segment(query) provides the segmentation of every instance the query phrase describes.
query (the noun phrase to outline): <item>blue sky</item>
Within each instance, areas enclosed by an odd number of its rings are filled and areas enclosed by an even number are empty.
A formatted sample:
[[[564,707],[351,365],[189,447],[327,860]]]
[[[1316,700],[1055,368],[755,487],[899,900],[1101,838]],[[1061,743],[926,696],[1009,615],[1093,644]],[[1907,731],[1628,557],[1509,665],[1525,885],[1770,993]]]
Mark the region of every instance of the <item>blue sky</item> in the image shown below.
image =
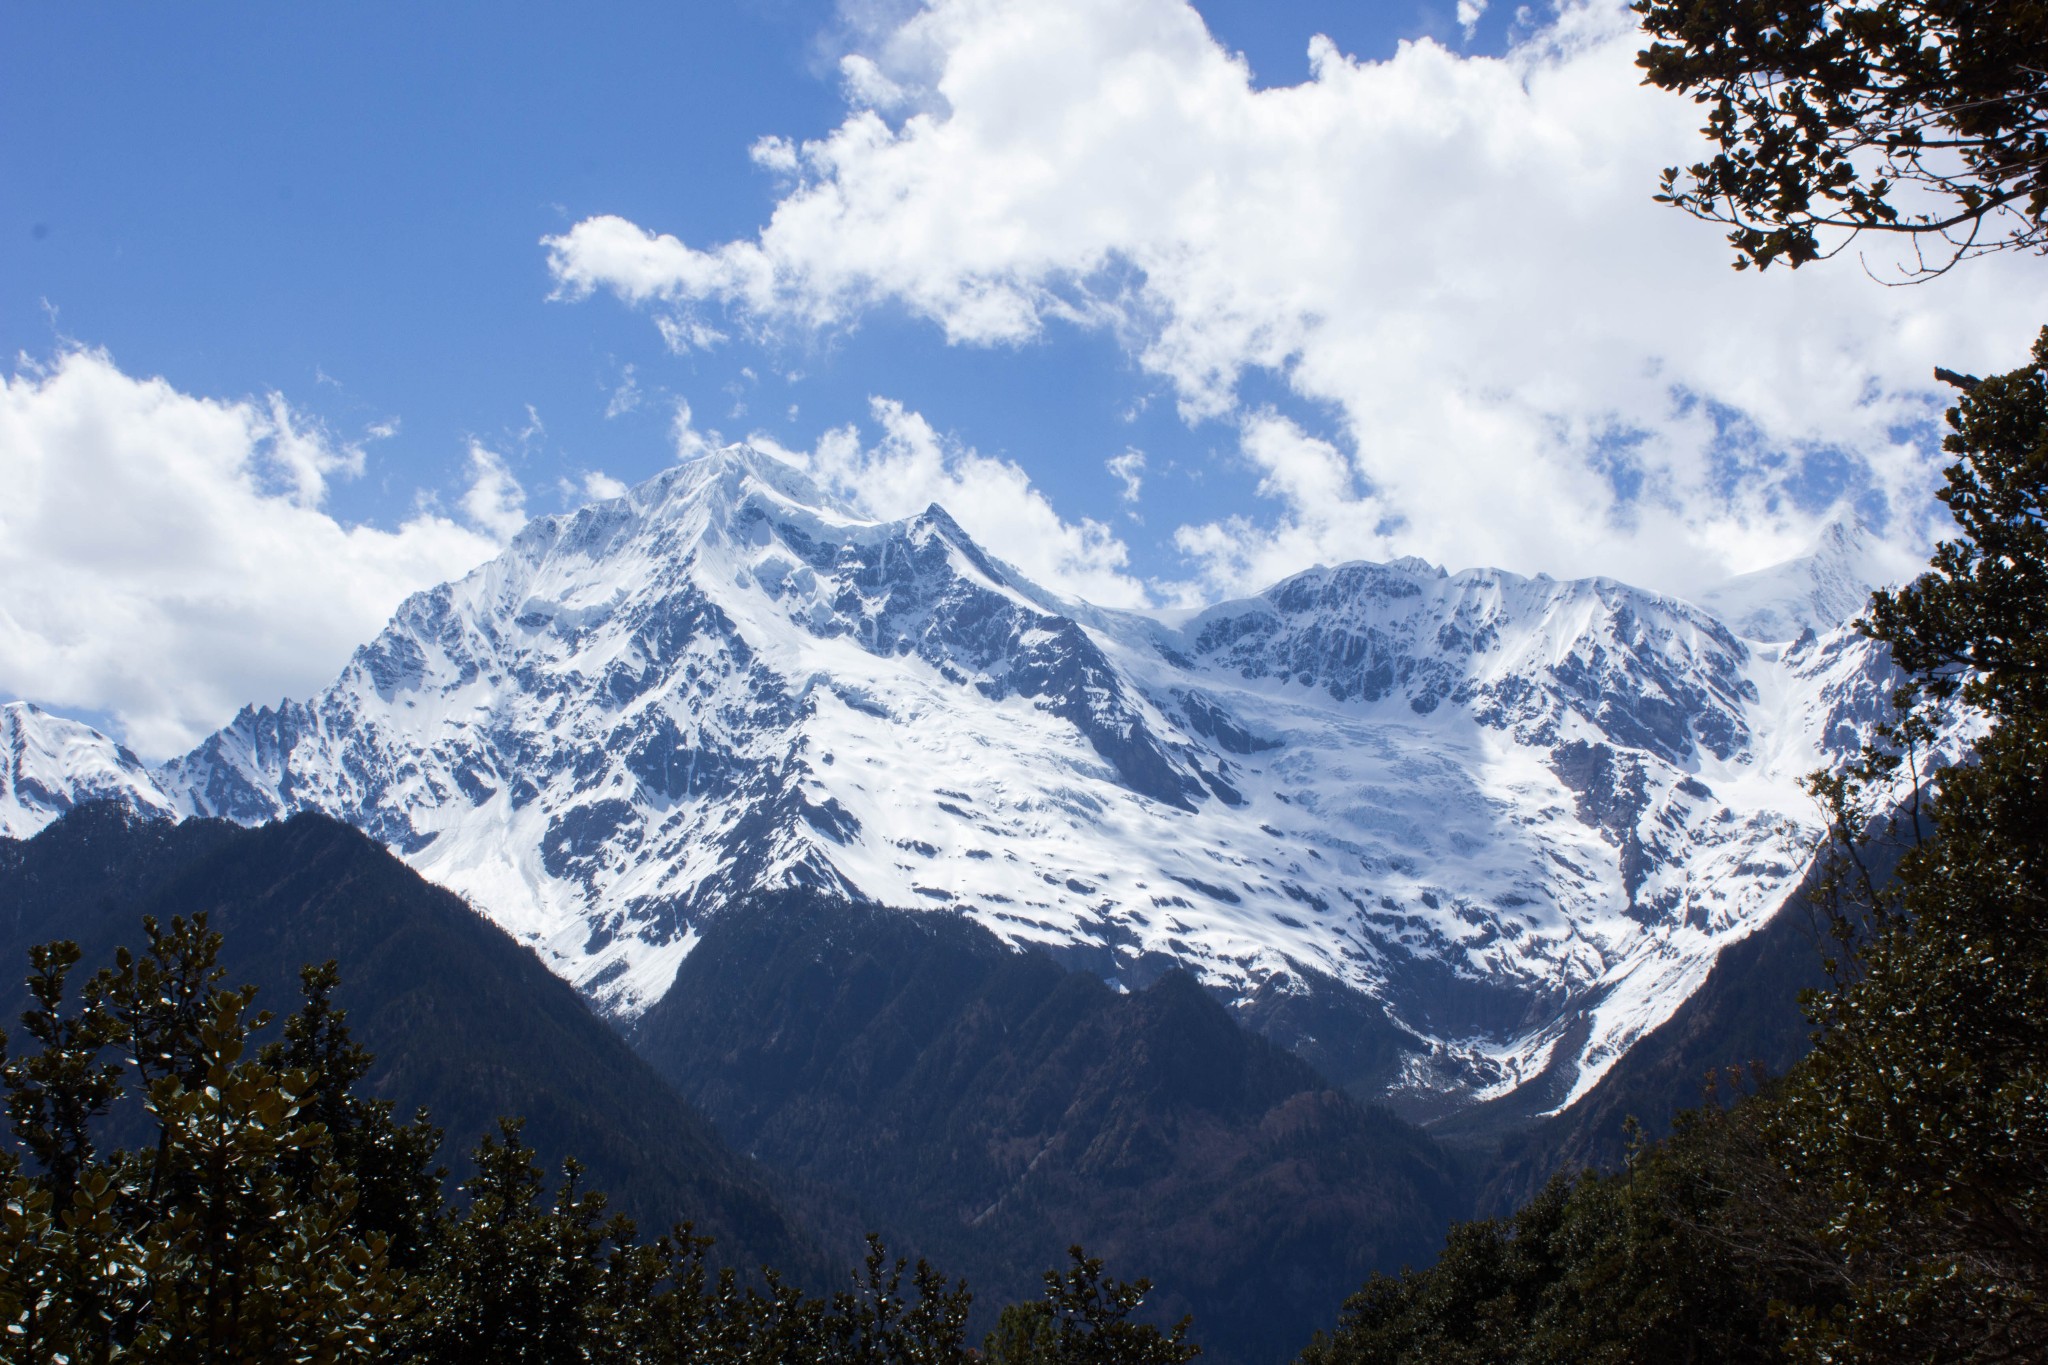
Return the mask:
[[[1614,2],[1527,7],[1309,0],[738,0],[737,4],[4,6],[0,31],[0,338],[12,358],[0,469],[23,495],[0,518],[0,690],[104,721],[151,753],[172,753],[242,703],[316,688],[407,592],[475,563],[518,521],[650,475],[710,439],[774,443],[879,516],[939,498],[1000,553],[1058,588],[1125,605],[1167,605],[1248,590],[1316,561],[1415,552],[1451,566],[1615,575],[1682,592],[1791,554],[1830,516],[1860,513],[1910,549],[1933,535],[1935,365],[2006,368],[2039,322],[2040,263],[1998,260],[1931,287],[1887,291],[1855,268],[1735,277],[1715,230],[1648,204],[1657,167],[1695,153],[1693,110],[1636,86],[1626,19]]]
[[[1101,463],[1133,443],[1167,448],[1213,483],[1225,474],[1204,457],[1217,437],[1188,431],[1165,404],[1135,428],[1120,415],[1155,391],[1101,335],[1001,350],[963,349],[885,309],[852,338],[727,345],[678,359],[641,320],[616,309],[556,303],[538,239],[592,213],[616,213],[698,241],[745,236],[773,209],[776,185],[747,156],[759,136],[823,136],[843,114],[835,61],[854,38],[837,6],[818,0],[740,0],[736,3],[579,6],[430,5],[8,6],[0,58],[0,107],[16,136],[1,147],[0,332],[8,352],[44,357],[67,341],[106,348],[129,374],[160,375],[185,392],[227,398],[275,391],[346,438],[393,420],[399,432],[374,449],[370,476],[336,485],[328,505],[338,517],[398,522],[421,489],[452,498],[463,483],[470,438],[503,448],[544,509],[557,476],[599,467],[631,482],[667,463],[673,397],[734,438],[760,426],[794,445],[865,411],[870,393],[897,397],[980,449],[1011,454],[1075,511],[1113,508],[1116,483]],[[1310,34],[1328,32],[1358,54],[1385,55],[1403,37],[1457,34],[1452,5],[1216,0],[1201,11],[1267,83],[1302,80]],[[607,419],[628,368],[647,401]]]

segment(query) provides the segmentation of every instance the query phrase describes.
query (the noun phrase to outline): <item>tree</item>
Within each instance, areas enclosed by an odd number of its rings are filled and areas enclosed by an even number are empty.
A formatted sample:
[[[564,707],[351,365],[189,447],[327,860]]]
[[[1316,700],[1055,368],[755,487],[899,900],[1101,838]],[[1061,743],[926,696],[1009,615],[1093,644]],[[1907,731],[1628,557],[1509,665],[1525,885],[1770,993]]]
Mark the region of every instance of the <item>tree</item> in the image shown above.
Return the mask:
[[[24,1016],[25,1031],[40,1047],[0,1068],[10,1125],[27,1163],[10,1153],[0,1172],[7,1198],[0,1212],[0,1307],[11,1359],[157,1362],[361,1359],[379,1355],[411,1310],[411,1298],[386,1261],[384,1237],[358,1235],[352,1223],[359,1185],[337,1160],[329,1132],[305,1113],[317,1087],[312,1073],[249,1056],[254,990],[224,988],[216,959],[220,941],[200,919],[145,923],[151,949],[91,978],[74,1008],[67,1003],[66,978],[80,956],[74,944],[45,945],[32,952],[34,1008]],[[138,1102],[155,1125],[156,1141],[143,1151],[99,1151],[94,1124],[123,1101]]]
[[[890,1259],[879,1238],[869,1237],[867,1257],[850,1290],[810,1299],[767,1270],[764,1291],[741,1286],[730,1268],[711,1275],[705,1257],[711,1239],[694,1236],[687,1225],[651,1244],[639,1243],[632,1220],[607,1213],[603,1194],[582,1189],[578,1163],[567,1159],[555,1193],[547,1196],[543,1173],[516,1120],[502,1120],[497,1137],[486,1136],[474,1153],[478,1174],[465,1185],[469,1209],[447,1220],[422,1287],[423,1306],[400,1350],[401,1357],[455,1365],[517,1365],[521,1362],[626,1362],[665,1365],[716,1361],[750,1365],[966,1365],[964,1327],[970,1298],[964,1285],[950,1285],[926,1263]]]
[[[279,1072],[302,1072],[310,1083],[301,1112],[308,1121],[320,1124],[332,1145],[333,1157],[355,1181],[355,1202],[349,1220],[357,1235],[382,1237],[392,1265],[410,1271],[421,1267],[443,1211],[442,1187],[448,1171],[434,1163],[443,1135],[422,1108],[408,1125],[395,1122],[391,1101],[361,1097],[355,1087],[369,1072],[375,1058],[354,1040],[346,1024],[347,1014],[332,1003],[340,978],[335,962],[301,969],[302,1006],[283,1022],[283,1038],[266,1044],[261,1054],[264,1064]],[[314,1171],[304,1159],[295,1155],[286,1159],[285,1170],[304,1190]]]
[[[1933,709],[1960,700],[1990,724],[1969,761],[1934,777],[1930,833],[1905,855],[1890,889],[1850,879],[1861,901],[1835,916],[1855,969],[1819,1002],[1817,1047],[1788,1088],[1776,1126],[1778,1156],[1802,1183],[1829,1191],[1834,1212],[1825,1231],[1849,1299],[1836,1313],[1806,1315],[1799,1337],[1815,1353],[1916,1361],[2048,1359],[2048,328],[2024,368],[1965,385],[1944,447],[1957,457],[1941,493],[1962,534],[1938,549],[1930,572],[1905,589],[1876,594],[1864,626],[1908,672],[1906,741],[1932,726]],[[1911,748],[1876,748],[1847,780],[1826,784],[1841,848],[1852,851],[1869,822],[1868,795],[1883,789]]]
[[[1071,1263],[1066,1272],[1046,1271],[1044,1298],[1006,1307],[984,1345],[984,1357],[994,1365],[1182,1365],[1200,1354],[1200,1348],[1186,1339],[1190,1324],[1185,1317],[1165,1333],[1154,1325],[1130,1321],[1152,1287],[1148,1279],[1126,1282],[1104,1276],[1104,1263],[1076,1245],[1069,1248]]]
[[[16,1154],[7,1152],[4,1248],[9,1256],[0,1303],[8,1314],[0,1329],[33,1350],[87,1360],[105,1359],[106,1341],[140,1281],[139,1257],[112,1217],[114,1189],[95,1145],[94,1127],[122,1095],[122,1068],[103,1056],[122,1036],[117,1019],[97,1002],[67,1013],[67,980],[80,955],[74,943],[62,942],[33,948],[28,983],[35,1005],[21,1017],[24,1030],[39,1050],[6,1060],[0,1074],[6,1093],[6,1110],[15,1141],[41,1178],[25,1173]]]
[[[911,1273],[917,1300],[913,1303],[904,1291],[903,1280],[908,1263],[900,1258],[891,1263],[880,1239],[870,1234],[863,1269],[852,1290],[834,1293],[824,1316],[823,1351],[816,1359],[890,1365],[966,1365],[965,1323],[971,1299],[964,1282],[953,1285],[921,1259]]]
[[[459,1365],[513,1365],[517,1363],[598,1360],[610,1337],[605,1290],[611,1247],[630,1248],[635,1234],[629,1219],[605,1217],[605,1196],[580,1189],[580,1168],[571,1160],[552,1200],[546,1197],[543,1170],[521,1137],[521,1122],[506,1118],[497,1137],[486,1136],[474,1152],[477,1174],[463,1186],[470,1204],[465,1216],[451,1221],[437,1249],[426,1284],[428,1307],[406,1348],[416,1357]]]
[[[1428,1271],[1375,1277],[1349,1300],[1336,1332],[1319,1336],[1302,1356],[1302,1365],[1656,1365],[1759,1365],[1780,1360],[1785,1333],[1769,1312],[1772,1300],[1805,1295],[1803,1277],[1777,1252],[1788,1212],[1775,1172],[1758,1155],[1754,1110],[1709,1106],[1682,1116],[1670,1139],[1638,1148],[1629,1169],[1614,1175],[1559,1175],[1511,1218],[1465,1223],[1452,1229],[1438,1263]],[[1753,1236],[1764,1217],[1777,1224],[1765,1240]]]
[[[1665,170],[1659,200],[1728,226],[1738,268],[1799,265],[1833,254],[1862,232],[1904,236],[1917,252],[1909,277],[1940,273],[1962,259],[1999,250],[2048,251],[2048,2],[2035,0],[1633,0],[1653,43],[1637,57],[1649,84],[1688,95],[1708,110],[1704,135],[1719,148],[1706,162]]]

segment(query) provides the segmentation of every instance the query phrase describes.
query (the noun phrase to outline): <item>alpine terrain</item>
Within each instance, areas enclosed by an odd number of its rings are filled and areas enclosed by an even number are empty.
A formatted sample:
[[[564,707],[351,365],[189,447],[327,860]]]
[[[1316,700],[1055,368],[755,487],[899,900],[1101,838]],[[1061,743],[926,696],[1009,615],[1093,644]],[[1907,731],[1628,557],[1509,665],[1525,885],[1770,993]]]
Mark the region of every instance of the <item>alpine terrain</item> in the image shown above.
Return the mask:
[[[1889,707],[1890,663],[1845,624],[1865,599],[1872,546],[1844,527],[1811,559],[1736,581],[1697,606],[1605,579],[1565,581],[1404,561],[1310,569],[1243,600],[1163,615],[1106,610],[1051,594],[988,555],[938,505],[900,522],[858,517],[783,459],[737,446],[678,466],[616,499],[532,522],[499,557],[462,579],[414,596],[320,696],[247,709],[195,750],[148,775],[109,742],[27,707],[10,708],[6,832],[23,837],[62,811],[66,777],[152,805],[251,824],[310,809],[353,823],[489,915],[626,1028],[663,997],[708,923],[748,892],[788,888],[964,915],[1012,944],[1041,946],[1121,989],[1140,989],[1177,965],[1289,1046],[1355,1057],[1335,1078],[1421,1118],[1504,1096],[1524,1114],[1568,1104],[1699,987],[1722,951],[1766,923],[1805,874],[1818,821],[1798,779],[1846,756]]]

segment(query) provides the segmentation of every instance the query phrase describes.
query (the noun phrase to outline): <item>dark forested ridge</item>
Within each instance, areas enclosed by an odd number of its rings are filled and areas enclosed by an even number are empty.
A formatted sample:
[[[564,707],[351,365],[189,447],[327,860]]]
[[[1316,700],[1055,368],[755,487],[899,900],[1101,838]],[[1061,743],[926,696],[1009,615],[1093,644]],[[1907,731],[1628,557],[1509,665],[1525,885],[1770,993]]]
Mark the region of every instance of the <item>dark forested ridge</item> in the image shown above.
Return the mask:
[[[374,1063],[336,1007],[334,964],[303,969],[297,1006],[281,1019],[255,1006],[259,987],[228,985],[219,935],[206,916],[142,921],[138,943],[89,968],[68,939],[33,947],[16,1050],[0,1059],[0,1104],[9,1130],[0,1157],[0,1358],[12,1362],[419,1362],[435,1365],[553,1365],[575,1361],[641,1365],[967,1365],[970,1289],[923,1262],[893,1256],[872,1236],[861,1268],[817,1296],[767,1267],[751,1278],[708,1261],[714,1243],[685,1224],[649,1237],[588,1183],[583,1165],[565,1157],[552,1178],[512,1118],[478,1143],[453,1204],[434,1161],[442,1135],[423,1115],[406,1122],[360,1087]],[[981,1357],[999,1365],[1181,1365],[1200,1353],[1183,1322],[1162,1328],[1134,1319],[1149,1286],[1121,1280],[1076,1246],[1062,1269],[1044,1273],[1040,1293],[1002,1309]]]
[[[1705,990],[1571,1112],[1509,1138],[1500,1159],[1469,1139],[1454,1153],[1402,1119],[1343,1094],[1300,1058],[1251,1031],[1182,973],[1128,996],[1038,953],[1016,951],[961,917],[847,904],[795,893],[736,904],[709,924],[669,996],[636,1024],[630,1047],[527,951],[358,833],[317,815],[250,830],[206,820],[173,825],[102,805],[83,807],[26,843],[0,842],[0,950],[19,964],[32,943],[75,938],[88,965],[137,940],[141,917],[206,914],[226,939],[222,962],[281,1013],[296,1000],[298,966],[335,957],[343,965],[337,1000],[377,1060],[364,1089],[431,1112],[449,1132],[449,1163],[502,1114],[526,1118],[522,1137],[545,1166],[572,1153],[588,1168],[587,1181],[653,1230],[686,1216],[719,1239],[718,1259],[750,1267],[769,1262],[809,1287],[838,1283],[864,1229],[967,1279],[976,1289],[975,1334],[992,1325],[996,1305],[1029,1299],[1074,1242],[1158,1283],[1145,1312],[1161,1325],[1192,1311],[1210,1359],[1273,1362],[1291,1357],[1368,1275],[1434,1262],[1445,1230],[1485,1196],[1508,1208],[1560,1166],[1618,1167],[1629,1114],[1661,1131],[1709,1066],[1757,1058],[1777,1066],[1796,1056],[1808,1032],[1794,999],[1817,963],[1808,917],[1791,911],[1731,954]],[[0,1007],[11,1020],[29,1003],[14,972],[0,986]]]
[[[1192,1310],[1209,1352],[1228,1360],[1284,1359],[1331,1316],[1341,1294],[1370,1271],[1425,1260],[1465,1198],[1452,1163],[1419,1129],[1344,1096],[1297,1058],[1242,1028],[1190,978],[1176,972],[1132,996],[1000,941],[958,917],[857,907],[794,894],[759,900],[713,923],[681,969],[675,990],[640,1021],[634,1045],[747,1152],[853,1194],[868,1212],[999,1301],[1028,1293],[1039,1269],[1076,1241],[1159,1282],[1156,1309],[1168,1316]]]
[[[1159,1282],[1146,1315],[1164,1326],[1192,1309],[1212,1359],[1285,1360],[1367,1273],[1425,1259],[1467,1197],[1452,1162],[1417,1128],[1339,1093],[1299,1059],[1241,1027],[1193,981],[1177,973],[1130,997],[953,917],[788,897],[731,908],[694,951],[668,1004],[644,1018],[634,1039],[645,1062],[528,952],[358,833],[316,815],[250,830],[204,820],[175,825],[102,805],[81,808],[28,842],[0,844],[1,952],[22,964],[32,943],[72,938],[88,967],[141,940],[141,919],[207,914],[231,982],[251,982],[280,1013],[296,1003],[298,966],[335,957],[343,964],[336,1000],[377,1060],[362,1086],[408,1111],[423,1103],[450,1133],[448,1161],[502,1114],[526,1118],[521,1139],[544,1165],[572,1153],[617,1207],[657,1230],[684,1216],[717,1238],[722,1261],[774,1265],[806,1286],[840,1282],[853,1227],[870,1226],[977,1286],[979,1333],[1001,1303],[1031,1300],[1074,1242]],[[13,972],[0,1000],[10,1019],[33,1004]],[[743,1157],[736,1156],[680,1091],[700,1101]]]
[[[784,1206],[759,1168],[728,1150],[705,1119],[680,1099],[532,955],[450,893],[430,885],[365,836],[324,816],[308,815],[250,830],[215,821],[164,822],[139,819],[111,803],[82,807],[28,841],[0,841],[0,1013],[9,1033],[28,1000],[21,984],[30,945],[59,938],[78,941],[88,966],[108,962],[116,946],[140,946],[140,917],[206,914],[225,940],[222,960],[231,981],[260,987],[259,1005],[283,1014],[298,1002],[300,967],[335,959],[342,966],[337,1001],[378,1064],[366,1079],[368,1092],[395,1100],[400,1115],[424,1104],[449,1137],[444,1160],[461,1175],[457,1157],[504,1115],[526,1118],[525,1138],[550,1162],[574,1154],[618,1206],[656,1229],[690,1216],[740,1265],[769,1263],[814,1276],[854,1257],[858,1233],[840,1228],[829,1258],[804,1220]]]

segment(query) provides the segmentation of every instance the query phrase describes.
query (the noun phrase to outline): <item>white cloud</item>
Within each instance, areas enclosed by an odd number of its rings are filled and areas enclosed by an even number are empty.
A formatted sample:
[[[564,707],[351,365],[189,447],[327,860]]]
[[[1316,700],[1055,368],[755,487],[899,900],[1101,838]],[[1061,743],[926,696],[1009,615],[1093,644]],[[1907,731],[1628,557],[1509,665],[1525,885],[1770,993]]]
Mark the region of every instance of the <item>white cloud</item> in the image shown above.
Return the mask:
[[[275,395],[261,401],[224,402],[182,394],[162,380],[130,377],[101,351],[73,350],[0,381],[0,583],[0,692],[70,708],[112,714],[138,752],[156,758],[182,751],[247,703],[305,694],[333,678],[353,648],[376,632],[407,593],[466,571],[496,549],[493,541],[445,517],[423,511],[391,531],[341,524],[319,507],[330,479],[361,472],[364,453],[325,434]]]
[[[842,58],[840,67],[848,102],[854,105],[888,111],[898,108],[906,102],[908,92],[884,72],[879,64],[862,54],[854,53]],[[787,169],[795,169],[795,158],[792,153]]]
[[[986,456],[941,436],[924,417],[892,399],[872,398],[869,413],[881,437],[869,444],[852,424],[826,432],[812,452],[795,452],[758,433],[748,442],[804,466],[851,507],[880,520],[913,516],[934,503],[941,505],[979,544],[1044,587],[1100,605],[1134,607],[1148,603],[1147,588],[1126,572],[1128,549],[1106,525],[1092,519],[1064,521],[1023,469],[1012,462]]]
[[[677,460],[688,459],[702,454],[723,443],[718,431],[702,432],[696,427],[692,408],[686,400],[677,398],[671,424],[671,438]]]
[[[475,441],[471,441],[468,454],[471,483],[459,502],[468,521],[501,543],[510,540],[527,522],[524,490],[501,456]]]
[[[1458,0],[1456,8],[1456,18],[1466,39],[1470,40],[1475,34],[1479,22],[1488,9],[1488,0]]]
[[[329,475],[360,476],[365,459],[360,445],[336,445],[324,433],[301,424],[280,394],[272,393],[267,400],[267,433],[271,465],[289,480],[291,502],[300,507],[316,507],[324,499]],[[372,439],[383,434],[383,427],[371,428]]]
[[[622,496],[630,490],[628,484],[599,470],[585,470],[575,477],[564,474],[555,480],[555,490],[563,507],[573,507],[591,502],[608,500]]]
[[[1121,499],[1127,503],[1135,503],[1140,497],[1146,458],[1143,452],[1133,447],[1105,461],[1105,469],[1122,484]]]
[[[1383,559],[1402,552],[1384,527],[1360,512],[1369,503],[1361,493],[1354,463],[1332,443],[1304,432],[1295,422],[1269,409],[1250,413],[1240,426],[1240,448],[1260,475],[1259,493],[1279,501],[1288,510],[1275,520],[1261,526],[1240,513],[1216,522],[1180,527],[1174,542],[1197,566],[1198,582],[1179,586],[1175,596],[1188,601],[1202,585],[1246,587],[1265,585],[1317,563],[1337,563],[1360,558]]]
[[[657,317],[656,324],[668,349],[676,355],[684,355],[693,350],[709,350],[726,340],[726,335],[697,318],[678,312]]]
[[[959,344],[1023,343],[1060,324],[1112,327],[1147,369],[1169,381],[1187,418],[1234,423],[1274,505],[1228,523],[1229,554],[1215,527],[1188,527],[1181,540],[1216,589],[1314,546],[1565,573],[1600,572],[1681,589],[1792,551],[1844,500],[1893,509],[1895,535],[1924,535],[1939,408],[1930,366],[2002,370],[2023,358],[2048,281],[2048,263],[2020,258],[1985,260],[1929,286],[1886,290],[1845,258],[1815,269],[1735,276],[1718,231],[1650,201],[1658,168],[1699,155],[1696,107],[1640,85],[1631,20],[1616,0],[1571,0],[1503,57],[1461,56],[1431,42],[1407,43],[1387,61],[1355,62],[1317,38],[1304,84],[1260,90],[1183,0],[929,0],[862,53],[914,112],[890,122],[864,74],[837,129],[793,149],[795,168],[768,223],[752,238],[698,248],[618,218],[589,218],[545,245],[562,296],[606,289],[673,322],[712,307],[753,330],[848,328],[882,302],[925,316]],[[1313,448],[1244,406],[1239,380],[1265,370],[1332,423]]]
[[[749,148],[750,159],[765,169],[782,174],[793,174],[798,168],[798,156],[795,144],[785,137],[774,135],[767,135],[758,139]]]
[[[638,386],[635,366],[629,362],[623,366],[619,384],[611,391],[604,413],[606,420],[614,419],[637,410],[645,397]]]

